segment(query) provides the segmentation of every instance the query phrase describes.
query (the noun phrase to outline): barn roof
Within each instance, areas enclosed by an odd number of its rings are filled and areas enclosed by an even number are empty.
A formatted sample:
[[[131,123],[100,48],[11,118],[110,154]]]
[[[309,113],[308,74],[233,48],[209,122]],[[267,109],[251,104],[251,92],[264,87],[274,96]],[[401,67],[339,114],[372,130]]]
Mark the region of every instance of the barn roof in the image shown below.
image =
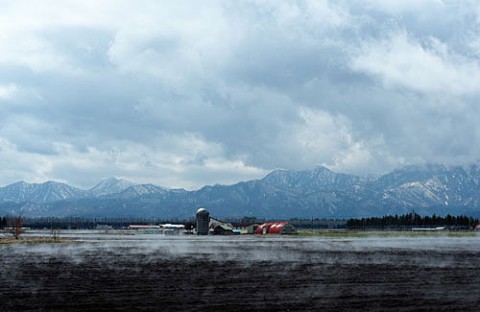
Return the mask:
[[[288,222],[266,222],[268,223],[264,223],[258,226],[255,233],[258,234],[263,234],[263,228],[267,227],[267,234],[280,234],[281,231],[284,226],[288,224]]]

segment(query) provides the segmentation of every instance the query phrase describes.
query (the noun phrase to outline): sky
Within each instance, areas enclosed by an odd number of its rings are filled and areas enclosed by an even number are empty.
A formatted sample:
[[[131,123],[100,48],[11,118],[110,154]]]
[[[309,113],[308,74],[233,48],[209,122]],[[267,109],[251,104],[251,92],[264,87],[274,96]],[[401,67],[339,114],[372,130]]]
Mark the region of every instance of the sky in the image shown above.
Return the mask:
[[[123,178],[138,183],[151,183],[172,188],[197,189],[205,185],[226,184],[261,178],[274,169],[306,170],[320,165],[341,173],[379,175],[405,165],[431,163],[462,166],[480,159],[480,2],[464,0],[414,0],[258,1],[61,0],[0,0],[0,186],[23,180],[32,183],[54,180],[87,189],[107,177]]]

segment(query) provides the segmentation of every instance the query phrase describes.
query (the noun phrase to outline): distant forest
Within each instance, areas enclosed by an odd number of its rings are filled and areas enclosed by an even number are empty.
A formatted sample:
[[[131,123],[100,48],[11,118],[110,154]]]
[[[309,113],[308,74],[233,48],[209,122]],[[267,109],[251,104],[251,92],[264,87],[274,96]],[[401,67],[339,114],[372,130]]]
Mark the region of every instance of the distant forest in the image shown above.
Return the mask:
[[[115,229],[120,229],[127,228],[130,224],[145,225],[157,225],[163,223],[178,223],[185,224],[189,228],[195,223],[191,220],[168,219],[156,218],[112,218],[104,217],[94,218],[72,217],[59,218],[55,217],[48,217],[28,218],[24,217],[22,220],[23,226],[34,229],[102,229],[106,226],[110,226]],[[4,217],[0,217],[0,229],[10,226],[11,220],[16,217],[9,216]]]
[[[448,215],[444,217],[436,216],[435,214],[431,216],[425,216],[423,217],[413,211],[412,213],[401,215],[365,218],[359,219],[351,219],[347,220],[347,228],[352,229],[363,229],[367,228],[384,229],[393,229],[412,228],[416,227],[420,228],[439,227],[445,227],[449,229],[471,229],[478,225],[479,221],[478,219],[466,216],[456,216]]]
[[[353,229],[366,229],[405,230],[417,227],[422,228],[445,227],[450,230],[471,229],[475,228],[479,224],[479,219],[463,215],[457,216],[448,215],[443,217],[434,215],[421,217],[418,213],[413,212],[402,215],[391,215],[380,217],[371,217],[358,219],[352,218],[347,220],[333,219],[296,219],[284,220],[299,228],[334,229],[342,228]],[[150,225],[165,223],[178,223],[183,224],[188,228],[194,227],[195,223],[194,219],[183,220],[179,219],[143,218],[80,218],[76,217],[64,218],[43,217],[39,218],[22,218],[23,226],[38,229],[93,229],[108,225],[115,229],[127,228],[129,224]],[[239,218],[225,219],[224,221],[232,223],[234,226],[239,227],[255,223],[261,224],[267,220],[250,217]],[[13,217],[0,217],[0,229],[10,226]]]

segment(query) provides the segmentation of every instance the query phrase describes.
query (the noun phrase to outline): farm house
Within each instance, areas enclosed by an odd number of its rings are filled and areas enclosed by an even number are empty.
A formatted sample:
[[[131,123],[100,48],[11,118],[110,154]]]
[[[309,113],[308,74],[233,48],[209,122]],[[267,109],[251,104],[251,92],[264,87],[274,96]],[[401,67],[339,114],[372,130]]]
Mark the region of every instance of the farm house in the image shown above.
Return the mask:
[[[292,225],[287,222],[267,222],[269,223],[264,223],[258,226],[255,232],[255,234],[296,234],[298,233],[293,225]]]

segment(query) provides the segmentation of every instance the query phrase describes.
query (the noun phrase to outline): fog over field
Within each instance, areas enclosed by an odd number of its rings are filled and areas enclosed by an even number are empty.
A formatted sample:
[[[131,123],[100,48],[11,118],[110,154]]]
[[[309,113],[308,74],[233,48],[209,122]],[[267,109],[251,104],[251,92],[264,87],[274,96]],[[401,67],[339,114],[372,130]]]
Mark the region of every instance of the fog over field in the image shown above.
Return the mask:
[[[275,236],[271,237],[257,236],[195,236],[191,237],[180,236],[166,237],[162,235],[146,234],[147,235],[136,234],[130,237],[125,235],[83,234],[69,236],[78,238],[78,243],[58,244],[10,245],[1,247],[7,249],[7,254],[29,254],[34,258],[41,257],[62,256],[81,263],[82,257],[89,253],[122,251],[125,255],[133,256],[137,255],[170,258],[186,258],[229,261],[234,260],[245,262],[268,261],[297,261],[310,260],[303,257],[312,257],[312,260],[318,260],[323,252],[333,252],[370,253],[385,252],[384,257],[388,257],[390,253],[407,250],[422,253],[435,252],[443,254],[474,251],[480,246],[480,241],[477,236],[459,238],[446,236],[420,237],[397,236],[391,237],[340,238],[302,237],[289,237]],[[383,261],[382,257],[372,257],[368,259],[358,259],[354,261],[372,261],[376,263]],[[439,263],[444,261],[448,258],[438,258]],[[67,237],[70,235],[61,235]]]
[[[6,310],[66,310],[77,311],[92,309],[99,311],[115,309],[140,309],[148,311],[165,310],[196,311],[221,308],[236,311],[253,310],[294,310],[298,311],[335,310],[351,310],[414,311],[423,309],[477,311],[479,294],[480,266],[478,262],[480,242],[477,236],[465,237],[402,237],[339,238],[266,236],[218,237],[168,237],[156,235],[96,235],[84,236],[78,242],[51,244],[25,245],[0,245],[0,300]]]

